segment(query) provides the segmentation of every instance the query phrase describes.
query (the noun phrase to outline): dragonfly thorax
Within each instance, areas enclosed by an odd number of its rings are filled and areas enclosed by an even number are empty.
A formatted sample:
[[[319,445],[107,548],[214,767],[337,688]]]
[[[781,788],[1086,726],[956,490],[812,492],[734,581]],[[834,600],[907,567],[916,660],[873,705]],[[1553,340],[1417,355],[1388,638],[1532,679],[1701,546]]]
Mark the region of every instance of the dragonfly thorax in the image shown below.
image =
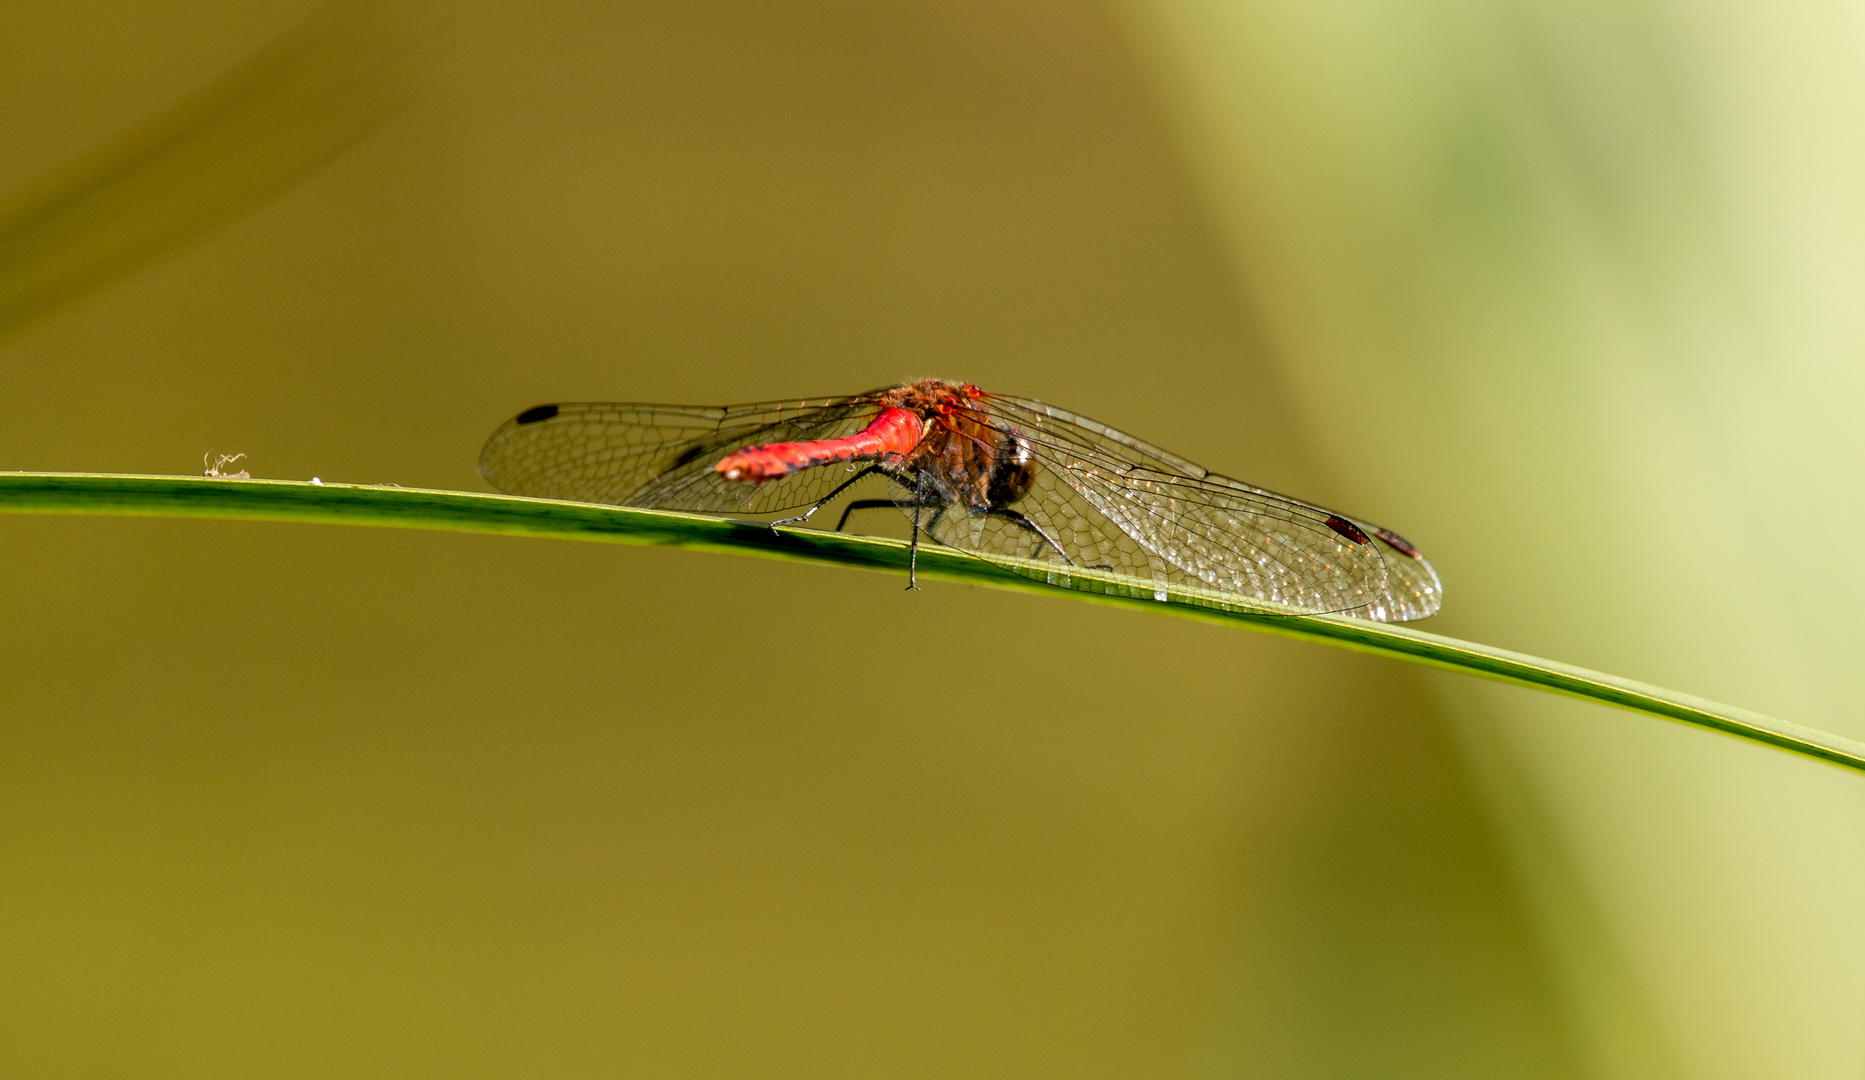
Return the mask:
[[[929,505],[958,506],[976,514],[1004,508],[1023,498],[1031,490],[1038,468],[1030,441],[1018,431],[990,423],[974,411],[961,408],[936,408],[915,451],[887,469],[916,491],[918,500]]]

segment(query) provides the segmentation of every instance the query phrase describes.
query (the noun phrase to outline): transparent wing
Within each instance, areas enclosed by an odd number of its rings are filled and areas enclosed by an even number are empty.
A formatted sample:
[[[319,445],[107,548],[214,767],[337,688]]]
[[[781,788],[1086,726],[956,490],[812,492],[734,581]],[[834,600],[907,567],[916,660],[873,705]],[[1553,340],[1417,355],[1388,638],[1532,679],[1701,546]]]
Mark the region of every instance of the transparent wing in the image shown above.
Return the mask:
[[[849,477],[843,468],[806,469],[760,485],[726,481],[712,470],[717,460],[748,445],[841,437],[861,430],[879,410],[871,394],[846,397],[713,408],[625,403],[575,403],[538,406],[519,414],[492,434],[480,456],[480,472],[498,490],[524,496],[707,513],[770,514],[812,504]]]
[[[979,423],[1025,440],[1037,469],[1029,489],[1016,503],[985,513],[923,505],[904,487],[896,497],[909,518],[917,514],[933,539],[998,563],[1018,573],[1087,591],[1221,605],[1264,603],[1300,613],[1342,613],[1385,622],[1424,618],[1439,609],[1442,592],[1436,573],[1408,542],[1391,531],[1220,475],[1090,419],[1031,400],[989,394],[964,406]],[[710,513],[774,514],[814,504],[850,476],[848,467],[804,469],[761,485],[725,481],[712,468],[721,457],[749,445],[841,437],[864,428],[881,407],[877,392],[847,397],[714,408],[631,404],[559,404],[528,409],[495,431],[481,455],[481,473],[500,490],[529,496]]]
[[[988,395],[969,405],[978,419],[1026,440],[1039,469],[1029,491],[1003,514],[967,514],[956,508],[933,524],[934,539],[993,559],[1020,573],[1089,591],[1164,598],[1169,589],[1191,602],[1216,605],[1262,602],[1305,613],[1342,613],[1380,621],[1401,621],[1429,616],[1441,605],[1441,586],[1431,565],[1397,534],[1218,474],[1090,419],[1028,399]]]

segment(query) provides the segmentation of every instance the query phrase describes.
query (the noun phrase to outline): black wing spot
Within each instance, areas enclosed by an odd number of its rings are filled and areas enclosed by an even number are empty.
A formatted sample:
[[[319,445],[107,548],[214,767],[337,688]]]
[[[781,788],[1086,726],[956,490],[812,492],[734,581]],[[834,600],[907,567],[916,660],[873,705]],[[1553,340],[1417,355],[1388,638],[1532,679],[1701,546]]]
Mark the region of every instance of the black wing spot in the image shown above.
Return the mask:
[[[1331,514],[1324,523],[1332,530],[1343,537],[1356,544],[1365,544],[1370,542],[1370,538],[1357,526],[1353,523],[1337,516]]]
[[[1381,540],[1401,553],[1413,559],[1418,559],[1422,557],[1418,549],[1403,537],[1387,529],[1377,529],[1374,534]]]
[[[516,422],[521,425],[525,425],[545,421],[559,414],[559,406],[555,404],[534,406],[516,416]]]
[[[706,454],[710,448],[704,444],[698,444],[689,447],[678,455],[669,465],[670,469],[682,467],[691,463]]]

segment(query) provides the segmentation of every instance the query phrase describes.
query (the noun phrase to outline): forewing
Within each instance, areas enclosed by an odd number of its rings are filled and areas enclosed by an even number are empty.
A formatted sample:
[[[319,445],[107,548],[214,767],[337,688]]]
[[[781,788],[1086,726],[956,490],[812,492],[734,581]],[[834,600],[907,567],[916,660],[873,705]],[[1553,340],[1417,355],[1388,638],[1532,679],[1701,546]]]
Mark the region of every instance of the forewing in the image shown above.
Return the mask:
[[[937,538],[988,557],[1009,556],[1006,566],[1074,588],[1165,597],[1170,590],[1191,603],[1227,604],[1261,602],[1304,613],[1343,613],[1386,622],[1425,617],[1436,610],[1442,595],[1435,573],[1401,538],[1331,511],[1209,472],[1193,463],[1084,417],[1029,400],[987,395],[972,406],[994,426],[1028,440],[1039,468],[1029,492],[1010,507],[1029,521],[1029,527],[1006,515],[939,524],[953,534]]]
[[[1362,608],[1348,610],[1346,614],[1377,621],[1400,622],[1425,618],[1436,613],[1442,605],[1442,584],[1434,568],[1407,540],[1392,531],[1356,519],[1355,524],[1378,543],[1388,571],[1387,588],[1383,594]]]
[[[749,445],[840,437],[860,430],[879,411],[870,394],[810,401],[753,404],[718,408],[620,403],[573,403],[534,407],[505,423],[489,439],[480,458],[480,473],[499,490],[523,496],[706,513],[771,514],[811,504],[848,477],[844,469],[808,469],[759,485],[724,480],[712,467],[724,456]]]

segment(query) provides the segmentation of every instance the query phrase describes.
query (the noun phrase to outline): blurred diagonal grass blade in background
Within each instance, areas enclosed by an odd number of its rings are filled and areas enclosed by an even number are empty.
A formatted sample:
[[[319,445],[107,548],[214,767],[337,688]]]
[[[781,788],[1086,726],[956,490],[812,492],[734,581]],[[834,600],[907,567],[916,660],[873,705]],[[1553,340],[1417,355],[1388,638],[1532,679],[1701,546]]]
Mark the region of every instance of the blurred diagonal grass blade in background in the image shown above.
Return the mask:
[[[47,473],[0,473],[0,513],[51,513],[256,519],[415,528],[671,546],[906,573],[910,549],[902,541],[804,528],[773,529],[765,524],[676,512],[464,492],[377,486],[173,476]],[[1046,586],[954,549],[928,546],[918,555],[918,573],[925,577],[1060,596],[1252,628],[1601,702],[1708,728],[1865,772],[1865,743],[1739,708],[1557,662],[1398,626],[1338,616],[1294,616],[1077,591]]]
[[[246,212],[339,155],[400,108],[414,88],[434,25],[432,16],[411,5],[340,0],[325,5],[252,57],[154,118],[21,194],[0,202],[0,334]]]

